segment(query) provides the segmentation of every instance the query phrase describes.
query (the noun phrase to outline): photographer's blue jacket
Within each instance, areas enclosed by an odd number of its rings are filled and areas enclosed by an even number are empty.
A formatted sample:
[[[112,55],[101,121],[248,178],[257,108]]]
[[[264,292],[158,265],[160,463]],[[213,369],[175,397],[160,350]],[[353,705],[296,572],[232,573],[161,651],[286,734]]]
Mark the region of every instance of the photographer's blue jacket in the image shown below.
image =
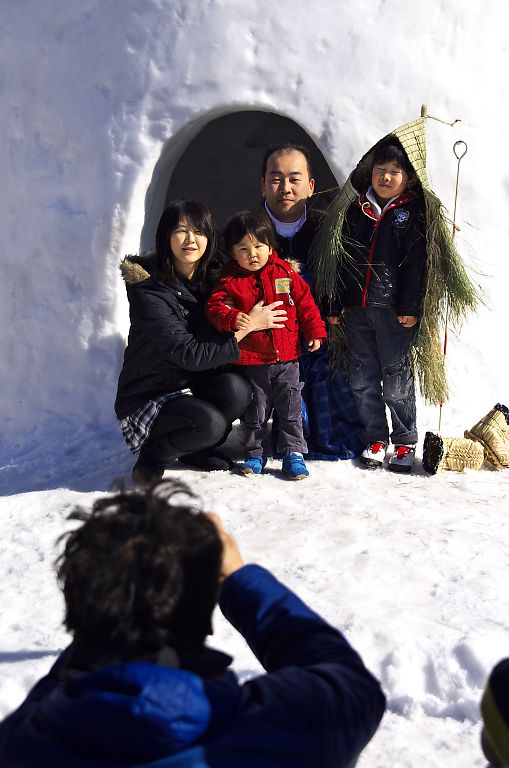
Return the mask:
[[[233,672],[225,671],[207,676],[179,667],[139,661],[114,664],[66,678],[62,673],[72,646],[61,655],[47,676],[34,687],[21,707],[0,724],[0,765],[4,768],[229,768],[291,768],[315,766],[319,768],[343,768],[351,763],[374,734],[386,706],[379,684],[341,634],[325,622],[263,568],[249,564],[230,576],[223,585],[219,604],[225,616],[244,637],[267,673],[240,684]]]

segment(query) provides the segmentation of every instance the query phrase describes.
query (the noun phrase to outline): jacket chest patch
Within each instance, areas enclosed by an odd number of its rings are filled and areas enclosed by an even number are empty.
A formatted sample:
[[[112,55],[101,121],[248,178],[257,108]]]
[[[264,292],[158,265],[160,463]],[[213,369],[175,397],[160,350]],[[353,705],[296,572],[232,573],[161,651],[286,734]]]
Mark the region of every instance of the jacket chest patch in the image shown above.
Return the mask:
[[[289,294],[291,290],[291,286],[292,280],[291,278],[276,278],[275,281],[275,290],[276,294]]]
[[[392,222],[394,226],[399,228],[403,228],[409,220],[410,214],[409,210],[405,209],[398,209],[394,211],[393,216]]]

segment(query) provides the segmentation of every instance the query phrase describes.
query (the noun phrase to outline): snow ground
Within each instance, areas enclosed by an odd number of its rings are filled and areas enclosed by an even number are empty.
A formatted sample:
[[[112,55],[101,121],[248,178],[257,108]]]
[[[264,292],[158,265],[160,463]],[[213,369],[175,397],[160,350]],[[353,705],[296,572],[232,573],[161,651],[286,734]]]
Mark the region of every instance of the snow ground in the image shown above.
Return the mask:
[[[311,479],[294,484],[281,478],[278,461],[269,461],[267,474],[254,479],[224,472],[210,474],[173,468],[165,476],[182,478],[203,498],[204,508],[218,512],[238,538],[247,560],[264,564],[347,636],[382,682],[388,698],[388,712],[377,735],[360,758],[359,768],[411,767],[424,762],[429,766],[481,766],[478,705],[485,678],[492,665],[507,652],[509,623],[505,590],[508,550],[507,498],[509,490],[509,471],[480,470],[427,476],[418,462],[412,477],[363,470],[354,462],[310,462]],[[80,430],[62,446],[61,434],[49,439],[37,452],[20,451],[9,467],[1,464],[0,477],[7,478],[11,489],[1,502],[2,526],[1,568],[6,575],[1,584],[0,717],[14,708],[69,640],[61,624],[63,606],[54,575],[55,541],[68,526],[66,518],[74,504],[89,504],[97,494],[108,490],[114,477],[127,476],[133,462],[115,424],[99,433]],[[245,643],[217,612],[213,643],[235,655],[235,669],[242,678],[261,670]],[[235,430],[227,445],[232,457],[240,457]]]

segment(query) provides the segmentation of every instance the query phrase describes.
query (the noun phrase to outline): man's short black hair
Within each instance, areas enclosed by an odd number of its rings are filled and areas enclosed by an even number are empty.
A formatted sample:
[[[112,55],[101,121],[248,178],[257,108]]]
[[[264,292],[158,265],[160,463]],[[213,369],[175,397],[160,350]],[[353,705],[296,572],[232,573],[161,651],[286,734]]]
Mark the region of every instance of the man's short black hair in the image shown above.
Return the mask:
[[[262,178],[265,178],[267,169],[268,159],[274,154],[282,154],[294,151],[300,152],[305,156],[309,177],[311,180],[313,177],[313,172],[310,153],[308,149],[304,146],[296,143],[288,142],[282,143],[275,143],[268,146],[265,151],[262,166]]]
[[[199,509],[195,497],[184,483],[162,481],[151,488],[125,490],[97,499],[90,512],[78,507],[73,510],[69,519],[82,521],[82,526],[64,535],[65,547],[57,562],[59,582],[63,590],[66,607],[65,625],[77,642],[86,646],[97,647],[117,658],[126,660],[157,652],[165,645],[190,648],[200,646],[211,631],[211,617],[219,591],[222,554],[222,543],[214,523]]]
[[[379,143],[375,150],[373,160],[373,166],[383,163],[392,162],[397,164],[407,175],[411,179],[416,178],[415,171],[408,158],[402,146],[396,138],[390,138]]]
[[[226,221],[224,232],[224,246],[226,254],[231,258],[233,254],[233,246],[240,242],[247,235],[249,235],[259,242],[267,244],[273,252],[277,246],[277,236],[272,221],[265,211],[251,210],[246,209],[235,214]]]

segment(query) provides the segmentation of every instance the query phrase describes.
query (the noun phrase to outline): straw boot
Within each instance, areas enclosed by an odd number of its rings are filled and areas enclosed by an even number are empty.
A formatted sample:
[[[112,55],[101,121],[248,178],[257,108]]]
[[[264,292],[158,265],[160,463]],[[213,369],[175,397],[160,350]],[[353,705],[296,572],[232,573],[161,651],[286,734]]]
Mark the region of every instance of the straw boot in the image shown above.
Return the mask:
[[[448,470],[460,472],[466,469],[480,470],[484,462],[484,449],[478,442],[465,438],[451,438],[443,437],[427,431],[424,442],[422,463],[424,470],[435,475],[437,471]]]
[[[469,430],[465,431],[464,436],[481,444],[485,450],[485,457],[488,462],[498,469],[509,466],[509,411],[507,407],[498,402],[491,411]]]

